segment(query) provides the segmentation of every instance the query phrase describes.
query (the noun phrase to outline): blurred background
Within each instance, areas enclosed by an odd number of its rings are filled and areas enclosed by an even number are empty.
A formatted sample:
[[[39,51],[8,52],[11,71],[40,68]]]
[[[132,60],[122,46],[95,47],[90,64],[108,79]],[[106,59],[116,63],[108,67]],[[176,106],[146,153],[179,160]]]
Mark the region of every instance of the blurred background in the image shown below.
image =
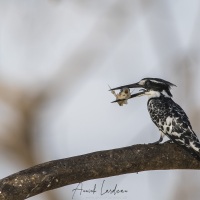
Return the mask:
[[[122,107],[109,103],[116,98],[108,91],[108,84],[113,87],[132,83],[146,77],[155,77],[165,79],[177,85],[173,90],[174,100],[180,104],[189,116],[195,132],[200,138],[200,94],[199,90],[200,80],[200,2],[196,0],[98,0],[28,0],[0,0],[0,135],[0,179],[18,171],[46,161],[74,156],[102,150],[124,147],[132,144],[155,142],[159,137],[159,132],[150,119],[146,106],[147,101],[146,97],[130,100],[128,104]],[[149,200],[199,200],[200,192],[200,176],[199,171],[185,170],[172,170],[170,171],[153,171],[88,181],[84,182],[84,189],[93,188],[95,183],[99,189],[104,179],[106,189],[114,188],[117,183],[119,189],[129,190],[126,194],[102,196],[98,194],[87,194],[77,195],[73,198],[77,200],[94,199],[121,199],[130,200],[134,199]],[[74,184],[30,198],[32,200],[63,200],[72,199],[72,191],[78,184]]]

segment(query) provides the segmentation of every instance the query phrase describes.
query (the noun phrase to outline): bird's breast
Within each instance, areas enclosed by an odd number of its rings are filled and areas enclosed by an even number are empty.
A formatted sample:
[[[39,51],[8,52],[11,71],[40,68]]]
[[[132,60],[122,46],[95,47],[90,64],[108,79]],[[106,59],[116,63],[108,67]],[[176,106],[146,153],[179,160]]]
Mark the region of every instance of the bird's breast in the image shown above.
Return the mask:
[[[165,124],[166,120],[170,115],[170,105],[168,101],[164,99],[158,98],[153,98],[149,100],[147,105],[149,113],[153,122],[158,126],[158,125],[160,126]]]

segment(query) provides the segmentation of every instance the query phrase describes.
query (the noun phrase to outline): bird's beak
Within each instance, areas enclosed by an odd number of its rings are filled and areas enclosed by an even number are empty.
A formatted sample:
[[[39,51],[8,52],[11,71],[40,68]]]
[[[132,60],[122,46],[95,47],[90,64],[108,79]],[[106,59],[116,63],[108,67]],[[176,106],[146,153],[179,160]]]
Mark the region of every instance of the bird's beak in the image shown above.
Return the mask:
[[[110,89],[110,91],[115,90],[121,89],[124,88],[136,88],[143,87],[137,83],[133,83],[135,84],[131,84],[118,87]]]
[[[124,88],[143,88],[143,86],[142,86],[138,83],[133,83],[135,84],[126,85],[110,89],[110,91],[115,90],[121,89]],[[144,91],[136,93],[131,95],[128,99],[140,96],[143,96],[145,94],[146,90],[145,89],[141,89]],[[118,102],[124,100],[122,99],[118,99],[112,102],[110,103],[113,103]]]
[[[130,99],[136,97],[145,95],[145,91],[137,93],[131,95],[128,99],[118,99],[114,101],[110,102],[113,103],[121,101]]]

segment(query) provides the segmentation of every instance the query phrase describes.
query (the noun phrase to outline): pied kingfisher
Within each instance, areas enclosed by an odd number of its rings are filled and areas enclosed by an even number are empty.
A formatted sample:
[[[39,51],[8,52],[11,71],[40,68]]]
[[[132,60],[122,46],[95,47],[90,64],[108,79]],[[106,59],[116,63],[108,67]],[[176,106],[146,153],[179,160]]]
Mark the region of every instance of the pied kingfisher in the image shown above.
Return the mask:
[[[134,98],[132,97],[147,95],[149,99],[148,100],[147,105],[151,118],[154,123],[158,128],[161,134],[160,139],[156,142],[151,144],[158,144],[162,142],[164,135],[166,135],[170,140],[179,145],[186,150],[196,158],[200,161],[200,143],[195,133],[192,129],[190,122],[186,114],[182,108],[172,100],[172,95],[170,91],[171,87],[176,85],[162,79],[156,78],[145,78],[140,81],[136,83],[115,88],[110,90],[115,90],[125,88],[143,88],[141,93],[132,94],[130,98]],[[117,100],[113,102],[121,101]]]

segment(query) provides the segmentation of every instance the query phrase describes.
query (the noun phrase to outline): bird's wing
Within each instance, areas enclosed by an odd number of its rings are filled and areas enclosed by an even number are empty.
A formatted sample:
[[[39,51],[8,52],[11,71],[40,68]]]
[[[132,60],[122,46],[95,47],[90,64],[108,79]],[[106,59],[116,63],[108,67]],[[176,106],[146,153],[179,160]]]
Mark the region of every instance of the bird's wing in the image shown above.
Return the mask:
[[[196,135],[192,129],[191,125],[187,116],[183,110],[178,104],[174,103],[173,103],[171,107],[171,115],[172,113],[171,120],[171,131],[166,131],[166,135],[176,143],[180,145],[188,151],[194,156],[199,158],[200,160],[200,143]]]

